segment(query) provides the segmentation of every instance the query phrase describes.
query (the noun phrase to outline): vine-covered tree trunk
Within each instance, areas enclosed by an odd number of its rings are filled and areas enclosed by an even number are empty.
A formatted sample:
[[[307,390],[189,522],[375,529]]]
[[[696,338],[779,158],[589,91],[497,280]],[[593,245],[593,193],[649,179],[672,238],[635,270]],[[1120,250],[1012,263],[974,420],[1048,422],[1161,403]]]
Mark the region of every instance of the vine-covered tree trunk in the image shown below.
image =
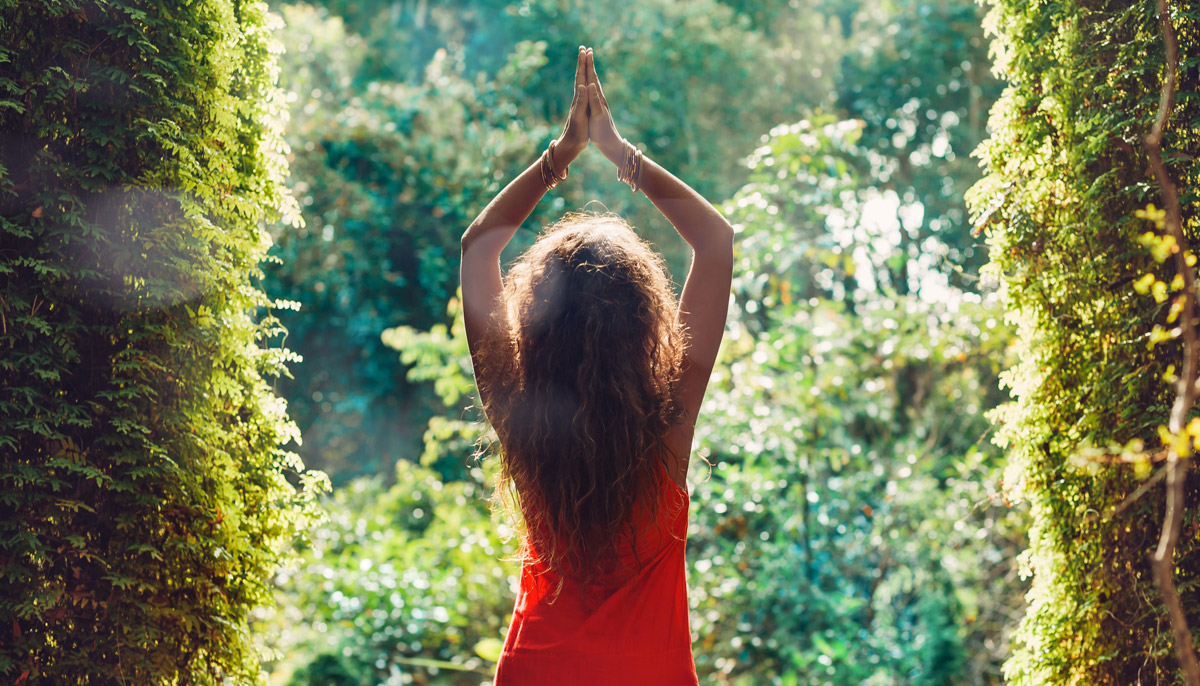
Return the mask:
[[[1193,3],[1167,2],[1180,50],[1174,100],[1162,100],[1170,62],[1155,2],[1042,2],[991,0],[989,27],[996,37],[997,73],[1010,83],[991,115],[992,138],[979,148],[990,174],[972,190],[979,226],[989,232],[993,269],[1002,279],[1010,315],[1019,325],[1019,364],[1006,374],[1016,399],[998,413],[1000,441],[1009,448],[1011,462],[1005,486],[1031,503],[1034,518],[1025,563],[1034,578],[1028,612],[1015,638],[1016,650],[1006,665],[1007,680],[1019,685],[1070,684],[1184,684],[1177,645],[1151,563],[1164,523],[1163,465],[1179,428],[1168,428],[1189,317],[1182,317],[1184,282],[1179,266],[1195,259],[1186,253],[1176,262],[1159,214],[1148,205],[1163,206],[1163,186],[1155,179],[1145,144],[1161,105],[1170,104],[1162,147],[1170,184],[1179,191],[1184,242],[1194,246],[1200,235],[1196,206],[1200,200],[1200,18]],[[1183,463],[1185,512],[1172,573],[1193,636],[1200,636],[1200,476],[1191,457]]]
[[[265,344],[279,327],[257,314],[271,303],[255,284],[268,241],[261,222],[286,204],[275,63],[265,4],[232,0],[59,0],[48,2],[0,0],[0,682],[8,684],[202,684],[258,682],[261,669],[247,628],[250,610],[270,600],[270,577],[310,505],[315,479],[283,445],[297,433],[265,378],[283,371],[289,354]]]

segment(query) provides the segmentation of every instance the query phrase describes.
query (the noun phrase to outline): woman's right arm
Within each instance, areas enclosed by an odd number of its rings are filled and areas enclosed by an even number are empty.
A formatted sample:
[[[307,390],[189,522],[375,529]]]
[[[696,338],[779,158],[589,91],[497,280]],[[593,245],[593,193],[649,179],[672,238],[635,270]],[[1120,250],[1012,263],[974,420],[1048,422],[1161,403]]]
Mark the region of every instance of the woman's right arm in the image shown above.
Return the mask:
[[[651,160],[644,158],[639,187],[669,221],[693,250],[693,259],[681,297],[679,318],[688,335],[681,389],[681,399],[689,427],[694,426],[723,335],[728,308],[733,262],[733,229],[716,208],[684,182]],[[592,51],[588,49],[586,54],[589,119],[589,138],[607,158],[619,167],[627,144],[617,132],[596,73]]]
[[[502,283],[499,259],[503,249],[548,190],[542,177],[539,158],[506,186],[481,212],[463,234],[461,241],[460,275],[465,329],[478,381],[479,363],[479,347],[503,320],[500,299]],[[574,88],[574,97],[563,133],[554,145],[554,174],[563,177],[566,168],[587,146],[587,99],[583,47],[578,54]]]

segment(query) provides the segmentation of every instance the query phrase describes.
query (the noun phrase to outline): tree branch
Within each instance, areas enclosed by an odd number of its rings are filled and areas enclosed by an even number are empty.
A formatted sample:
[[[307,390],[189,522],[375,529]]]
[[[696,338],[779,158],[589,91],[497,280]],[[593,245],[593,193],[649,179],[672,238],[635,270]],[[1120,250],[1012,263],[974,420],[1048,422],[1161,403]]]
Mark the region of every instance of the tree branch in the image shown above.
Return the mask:
[[[1170,414],[1169,429],[1175,436],[1184,431],[1186,420],[1196,402],[1197,367],[1200,363],[1200,341],[1197,334],[1196,301],[1197,295],[1195,270],[1187,263],[1187,244],[1182,227],[1182,216],[1177,190],[1162,159],[1162,139],[1175,96],[1179,56],[1177,41],[1166,0],[1158,0],[1157,5],[1166,51],[1166,72],[1157,115],[1151,133],[1143,140],[1154,175],[1161,189],[1166,215],[1164,229],[1176,242],[1174,257],[1177,269],[1184,279],[1181,326],[1184,340],[1183,367],[1177,383],[1177,395]],[[1189,437],[1183,456],[1172,446],[1168,455],[1166,470],[1166,511],[1158,546],[1152,558],[1156,583],[1168,611],[1176,652],[1188,686],[1200,686],[1200,664],[1174,580],[1174,555],[1180,532],[1185,506],[1185,471],[1179,463],[1192,456],[1192,443]]]

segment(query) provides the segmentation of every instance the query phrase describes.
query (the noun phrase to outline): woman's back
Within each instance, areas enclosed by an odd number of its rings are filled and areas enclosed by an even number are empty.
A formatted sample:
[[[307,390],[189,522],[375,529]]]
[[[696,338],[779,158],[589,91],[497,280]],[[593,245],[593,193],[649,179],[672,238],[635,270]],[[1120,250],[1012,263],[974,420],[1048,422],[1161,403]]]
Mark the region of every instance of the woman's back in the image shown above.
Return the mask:
[[[639,515],[634,544],[623,546],[618,567],[582,588],[578,582],[562,577],[538,563],[536,551],[526,550],[512,623],[497,670],[495,686],[567,684],[586,686],[590,684],[697,684],[688,623],[684,552],[687,532],[688,494],[661,469],[660,494],[654,519]]]

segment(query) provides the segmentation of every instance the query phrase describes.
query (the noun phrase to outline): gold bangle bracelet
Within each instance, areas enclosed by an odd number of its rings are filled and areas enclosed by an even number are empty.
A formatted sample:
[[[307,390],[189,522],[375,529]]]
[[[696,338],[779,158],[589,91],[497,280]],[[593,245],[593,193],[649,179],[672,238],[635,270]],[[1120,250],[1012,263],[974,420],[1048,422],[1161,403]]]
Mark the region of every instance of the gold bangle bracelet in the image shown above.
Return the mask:
[[[551,141],[547,149],[549,160],[549,169],[552,176],[556,179],[556,183],[565,180],[569,174],[569,165],[564,166],[562,175],[560,177],[555,170],[556,166],[554,160],[554,149],[557,141]]]
[[[618,167],[618,181],[630,185],[631,191],[636,193],[640,184],[640,179],[644,157],[638,149],[626,140],[622,140],[623,150],[621,161]]]
[[[638,192],[640,185],[640,179],[644,164],[644,156],[639,149],[636,154],[635,158],[633,176],[631,183],[631,191],[636,194]]]
[[[618,167],[618,181],[625,183],[629,183],[632,170],[632,153],[634,149],[632,145],[627,140],[622,140],[623,148],[621,161]]]
[[[549,150],[543,152],[539,160],[539,171],[540,177],[547,191],[555,188],[557,184],[557,180],[553,175],[552,170],[548,170],[549,163]]]

